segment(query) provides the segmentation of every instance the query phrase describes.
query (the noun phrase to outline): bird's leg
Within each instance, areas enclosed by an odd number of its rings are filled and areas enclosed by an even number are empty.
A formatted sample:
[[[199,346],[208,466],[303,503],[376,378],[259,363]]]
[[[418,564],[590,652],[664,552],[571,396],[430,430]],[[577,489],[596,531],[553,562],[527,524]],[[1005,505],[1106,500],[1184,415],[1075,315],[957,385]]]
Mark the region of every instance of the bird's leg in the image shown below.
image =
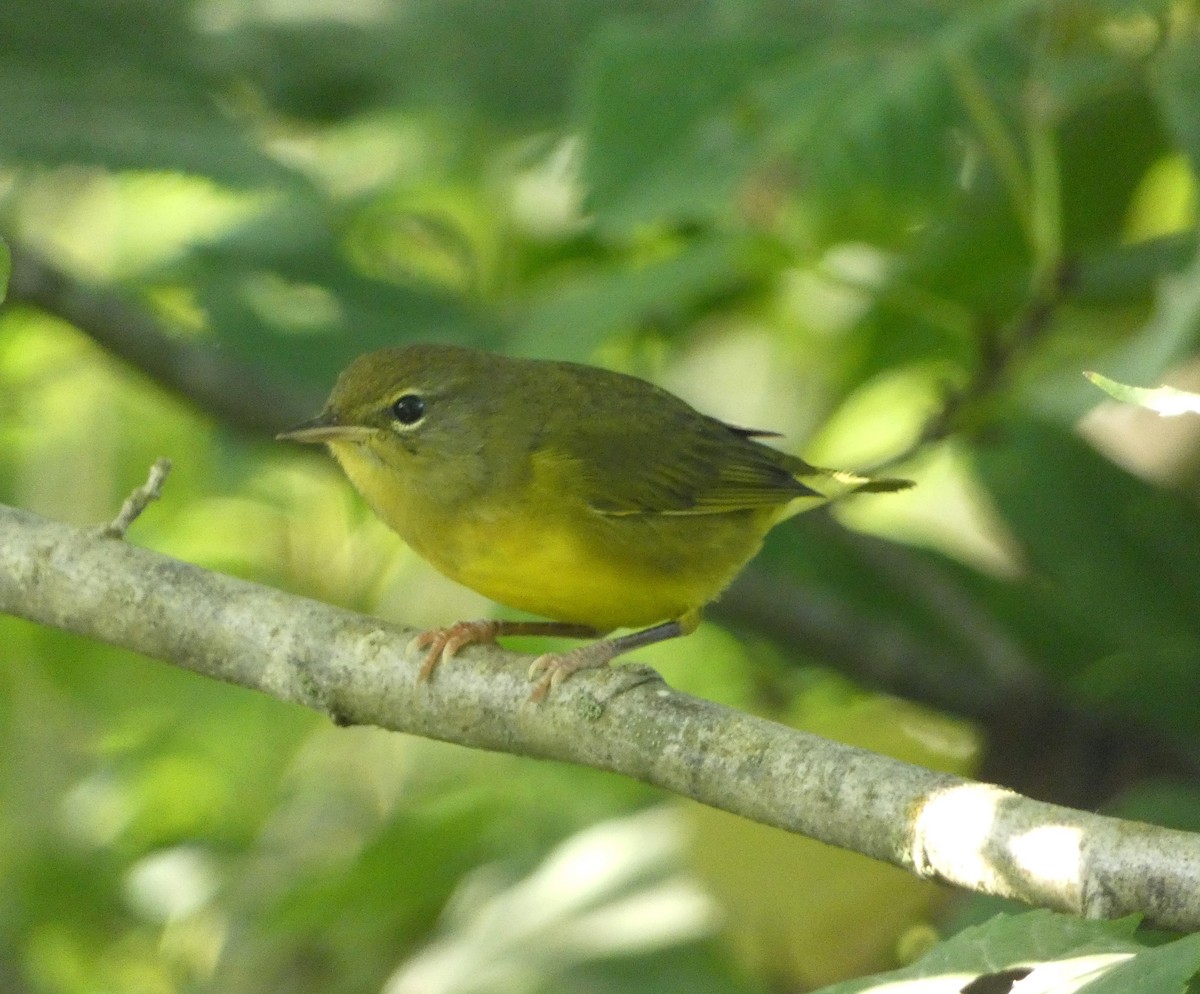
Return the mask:
[[[605,666],[618,656],[641,647],[690,634],[698,627],[701,613],[697,610],[689,612],[677,619],[614,638],[603,639],[564,653],[547,653],[537,658],[530,667],[529,676],[531,680],[541,675],[529,698],[538,703],[544,699],[548,692],[572,674],[581,670]]]
[[[418,683],[427,681],[440,661],[451,659],[460,649],[470,644],[493,643],[498,636],[515,635],[536,635],[581,638],[596,638],[604,633],[593,627],[563,622],[513,621],[484,619],[472,621],[462,621],[447,627],[430,629],[419,634],[409,644],[410,649],[428,649],[417,677]]]

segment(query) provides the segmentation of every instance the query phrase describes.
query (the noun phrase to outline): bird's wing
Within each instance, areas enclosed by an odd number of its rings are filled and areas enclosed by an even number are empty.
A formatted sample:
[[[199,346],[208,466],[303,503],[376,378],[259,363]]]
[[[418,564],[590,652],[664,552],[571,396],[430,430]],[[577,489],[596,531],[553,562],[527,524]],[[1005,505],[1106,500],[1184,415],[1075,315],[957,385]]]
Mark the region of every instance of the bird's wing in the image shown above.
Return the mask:
[[[748,431],[731,427],[687,409],[686,416],[649,422],[624,422],[614,430],[590,427],[580,432],[569,455],[582,473],[585,499],[594,510],[607,515],[668,514],[675,515],[708,514],[786,505],[800,496],[821,496],[799,480],[785,464],[783,455],[753,441]]]
[[[556,483],[571,490],[596,512],[606,515],[690,515],[717,514],[774,507],[794,512],[861,489],[897,489],[907,481],[874,481],[852,474],[818,468],[755,441],[775,433],[729,425],[697,412],[682,400],[643,381],[590,369],[588,377],[562,377],[553,395],[531,391],[528,395],[535,407],[529,420],[541,422],[530,445],[552,468]]]

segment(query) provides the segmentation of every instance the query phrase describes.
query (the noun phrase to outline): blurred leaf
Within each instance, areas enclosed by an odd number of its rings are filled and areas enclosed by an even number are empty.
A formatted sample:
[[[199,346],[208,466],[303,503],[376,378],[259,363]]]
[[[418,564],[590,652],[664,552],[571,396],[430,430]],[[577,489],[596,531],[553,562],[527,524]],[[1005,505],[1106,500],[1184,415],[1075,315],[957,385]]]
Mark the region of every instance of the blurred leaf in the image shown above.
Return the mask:
[[[758,272],[752,244],[748,239],[714,238],[696,241],[664,259],[594,271],[559,283],[531,301],[528,318],[511,348],[524,354],[548,353],[557,358],[587,359],[607,337],[644,330],[675,330],[687,325],[689,318],[707,306],[752,284]]]
[[[1061,203],[1063,251],[1073,260],[1079,253],[1114,242],[1114,233],[1122,230],[1133,194],[1151,164],[1170,151],[1170,145],[1143,78],[1128,63],[1094,57],[1099,72],[1084,97],[1066,105],[1066,118],[1058,128],[1056,138]],[[1097,161],[1104,161],[1104,169],[1094,168]]]
[[[767,988],[747,977],[730,962],[713,941],[702,943],[689,943],[645,954],[578,964],[556,980],[553,989],[558,994],[679,994],[702,991],[706,994],[765,994]]]
[[[468,881],[437,939],[401,966],[386,987],[389,994],[480,994],[500,989],[532,989],[577,963],[620,954],[641,953],[704,937],[716,928],[716,908],[694,883],[678,873],[680,840],[676,811],[660,808],[594,826],[557,846],[532,874],[508,886],[484,870]]]
[[[1190,781],[1180,780],[1156,779],[1138,785],[1123,794],[1105,812],[1116,817],[1146,822],[1182,831],[1200,832],[1200,785]]]
[[[1177,146],[1187,154],[1194,170],[1200,170],[1200,109],[1196,97],[1200,89],[1200,42],[1190,39],[1167,47],[1157,56],[1151,76],[1152,94],[1158,104],[1165,123],[1170,129]]]
[[[484,797],[470,797],[448,791],[441,804],[423,804],[395,814],[357,847],[315,865],[295,867],[271,894],[247,895],[254,928],[229,946],[220,978],[226,989],[250,990],[265,976],[285,977],[301,958],[309,961],[306,969],[322,990],[352,991],[378,989],[395,962],[395,936],[425,934],[460,880],[490,854],[485,843],[489,819],[495,815]],[[324,832],[345,844],[353,826],[324,824],[318,809],[310,813],[309,831]],[[247,863],[251,872],[269,866],[270,851]],[[313,840],[291,839],[292,846],[310,848]]]
[[[1097,251],[1084,253],[1076,260],[1072,277],[1072,298],[1082,303],[1092,305],[1112,305],[1150,300],[1160,278],[1184,269],[1196,254],[1196,236],[1192,231],[1130,244],[1111,244]]]
[[[284,177],[284,171],[252,145],[245,128],[218,105],[204,66],[204,39],[192,27],[192,4],[181,0],[123,0],[101,5],[85,0],[57,0],[49,6],[36,0],[13,0],[0,6],[0,90],[7,95],[5,111],[0,117],[0,144],[9,160],[29,164],[67,161],[121,168],[183,170],[209,175],[235,184],[261,183]]]
[[[1186,269],[1165,275],[1158,286],[1154,311],[1139,334],[1107,368],[1118,367],[1123,379],[1150,379],[1160,374],[1171,364],[1186,356],[1200,340],[1200,250],[1192,256]]]
[[[7,294],[8,284],[12,269],[12,262],[11,251],[7,243],[0,237],[0,304],[2,304]]]
[[[585,140],[584,176],[590,192],[589,203],[603,227],[625,232],[639,224],[672,221],[711,220],[714,208],[724,207],[741,177],[757,154],[759,133],[754,106],[739,106],[739,91],[768,65],[780,59],[790,48],[781,39],[755,36],[715,37],[692,33],[651,31],[621,27],[599,33],[588,58],[580,114]]]
[[[1181,735],[1194,733],[1190,705],[1183,703],[1200,691],[1200,668],[1195,665],[1200,623],[1200,514],[1192,506],[1114,466],[1070,431],[1031,420],[1009,422],[1002,443],[979,447],[974,455],[979,474],[998,510],[1020,544],[1039,597],[1110,647],[1071,677],[1080,691],[1112,708],[1135,714]],[[1061,665],[1064,659],[1049,657],[1046,665]]]
[[[919,548],[899,550],[822,521],[817,511],[786,523],[768,535],[757,561],[712,608],[712,614],[765,629],[780,640],[875,687],[883,680],[892,693],[920,692],[925,702],[976,718],[985,714],[997,697],[1013,690],[1005,681],[1022,679],[1022,668],[1032,664],[1025,654],[1025,627],[1037,627],[1042,617],[1027,589],[989,577],[941,554]],[[761,616],[760,607],[773,606],[775,621]],[[1016,602],[1007,610],[1006,597]]]
[[[483,323],[451,295],[416,285],[400,285],[370,278],[356,270],[339,250],[338,234],[310,203],[297,199],[197,251],[181,270],[198,282],[197,290],[210,327],[222,343],[265,366],[284,371],[300,381],[328,389],[336,375],[354,357],[371,349],[417,340],[486,340]]]
[[[235,23],[217,47],[221,66],[253,81],[278,112],[312,121],[334,121],[401,102],[500,127],[535,126],[563,108],[580,49],[594,29],[606,19],[627,14],[657,19],[679,19],[705,11],[697,0],[525,0],[516,6],[480,0],[414,0],[404,4],[359,4],[344,18],[271,16],[257,11]]]
[[[878,237],[885,228],[871,219],[870,212],[883,213],[892,226],[903,216],[921,216],[917,206],[925,208],[948,197],[964,152],[951,130],[963,121],[948,65],[955,59],[988,59],[988,75],[998,83],[1012,72],[1002,61],[972,50],[972,43],[961,22],[930,23],[923,17],[902,27],[892,23],[870,26],[851,42],[833,46],[817,45],[769,76],[758,91],[769,133],[768,151],[795,156],[801,188],[828,226],[828,238]]]
[[[403,37],[396,19],[383,4],[372,11],[359,4],[359,10],[343,20],[308,17],[253,20],[249,18],[211,36],[210,64],[238,79],[253,83],[255,91],[272,110],[290,118],[323,123],[336,122],[394,101],[398,58]]]
[[[971,64],[997,88],[1002,102],[1016,103],[1022,57],[1010,34],[1014,17],[1029,5],[1011,3],[940,19],[921,5],[875,9],[855,3],[812,12],[810,20],[761,18],[707,32],[657,31],[625,27],[598,34],[590,55],[579,114],[585,134],[585,171],[598,221],[605,229],[626,233],[640,224],[727,221],[740,196],[753,188],[752,171],[781,173],[784,188],[799,191],[833,238],[877,237],[891,225],[892,237],[924,207],[947,199],[964,153],[952,130],[964,124],[951,67]]]
[[[1195,631],[1200,615],[1196,610],[1194,578],[1200,574],[1200,516],[1187,504],[1120,469],[1066,430],[1029,420],[1009,422],[1002,443],[978,447],[974,456],[982,481],[1037,574],[1054,584],[1049,592],[1075,602],[1119,643],[1132,635],[1140,646],[1152,645],[1159,638],[1174,639]]]
[[[1193,238],[1189,240],[1193,252],[1184,269],[1167,273],[1158,281],[1152,312],[1134,335],[1106,355],[1093,357],[1106,375],[1120,382],[1149,381],[1160,377],[1173,365],[1188,357],[1200,343],[1200,257]],[[1040,414],[1053,416],[1069,423],[1095,404],[1095,390],[1081,382],[1076,371],[1056,370],[1033,385],[1029,392]]]
[[[406,17],[408,80],[420,90],[444,100],[446,92],[455,93],[461,106],[473,108],[487,119],[507,120],[537,118],[562,111],[583,45],[602,24],[627,15],[654,21],[679,22],[707,13],[707,6],[697,0],[530,0],[517,4],[499,4],[485,0],[420,0],[407,6]]]
[[[1085,377],[1118,401],[1142,407],[1164,416],[1175,416],[1185,413],[1200,413],[1200,395],[1168,386],[1162,386],[1155,388],[1143,388],[1119,383],[1094,372],[1084,372]]]

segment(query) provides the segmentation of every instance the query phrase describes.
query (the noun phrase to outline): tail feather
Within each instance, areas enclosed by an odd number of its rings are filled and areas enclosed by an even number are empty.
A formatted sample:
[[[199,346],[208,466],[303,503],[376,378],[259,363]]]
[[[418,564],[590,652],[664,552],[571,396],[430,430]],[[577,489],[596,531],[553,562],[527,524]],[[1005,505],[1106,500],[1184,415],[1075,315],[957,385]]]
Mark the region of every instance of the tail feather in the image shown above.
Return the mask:
[[[853,493],[883,493],[903,491],[914,486],[914,481],[900,478],[875,478],[850,471],[814,466],[797,457],[786,454],[785,466],[801,482],[830,500],[835,500]]]
[[[858,474],[850,471],[825,469],[820,467],[810,467],[816,475],[831,479],[846,487],[845,493],[859,493],[863,492],[876,493],[895,492],[905,490],[915,486],[914,481],[901,478],[875,478]]]
[[[873,479],[869,478],[855,488],[854,492],[888,493],[901,491],[909,489],[915,485],[914,481],[901,478],[885,478]]]

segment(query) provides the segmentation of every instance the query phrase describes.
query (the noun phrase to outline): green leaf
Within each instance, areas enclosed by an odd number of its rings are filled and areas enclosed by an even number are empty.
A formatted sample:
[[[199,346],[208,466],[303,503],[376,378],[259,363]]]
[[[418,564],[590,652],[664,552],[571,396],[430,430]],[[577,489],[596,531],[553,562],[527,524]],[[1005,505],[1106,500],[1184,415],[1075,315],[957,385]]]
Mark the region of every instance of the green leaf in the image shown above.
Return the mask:
[[[553,288],[531,304],[523,330],[512,345],[515,350],[532,356],[549,347],[557,358],[586,359],[608,336],[653,327],[678,327],[703,306],[751,284],[760,273],[748,239],[713,238],[701,240],[658,262],[593,270]]]
[[[455,105],[493,125],[497,122],[544,122],[548,116],[561,114],[568,100],[581,55],[593,36],[607,24],[623,17],[639,17],[681,27],[709,13],[704,0],[525,0],[519,3],[497,3],[493,0],[411,0],[402,6],[403,15],[395,21],[402,45],[394,52],[392,64],[386,66],[407,99],[413,92],[437,106]]]
[[[800,516],[771,531],[754,563],[709,610],[713,618],[763,631],[794,651],[801,646],[807,656],[874,687],[884,680],[889,693],[917,695],[923,702],[972,718],[992,714],[997,700],[1013,693],[1009,681],[1026,679],[1019,667],[1031,666],[1025,646],[1048,640],[1057,647],[1103,649],[1065,627],[1060,616],[1051,614],[1028,586],[991,578],[939,553],[915,547],[900,553],[877,540],[833,526],[819,512]],[[960,624],[961,617],[972,617],[970,625]]]
[[[1131,940],[1137,921],[1129,919],[1113,922],[1087,921],[1041,909],[1018,915],[998,915],[982,925],[964,929],[909,967],[872,977],[860,978],[821,989],[817,994],[858,994],[862,992],[888,990],[891,984],[902,990],[905,981],[923,981],[919,989],[925,994],[959,994],[976,978],[1020,967],[1031,968],[1031,972],[1045,971],[1047,981],[1056,972],[1063,974],[1063,980],[1092,968],[1106,970],[1144,950]],[[1038,985],[1037,989],[1058,989]]]
[[[1087,921],[1042,910],[1012,916],[1000,915],[981,925],[962,930],[910,967],[869,978],[862,978],[824,988],[816,994],[858,994],[862,992],[908,989],[908,982],[919,982],[921,994],[958,994],[965,991],[1011,990],[1072,991],[1081,994],[1178,994],[1200,969],[1200,934],[1155,947],[1145,947],[1133,941],[1134,918],[1115,922]]]
[[[1153,313],[1140,334],[1123,352],[1119,362],[1121,373],[1130,374],[1127,379],[1147,379],[1159,374],[1169,365],[1189,353],[1200,339],[1200,251],[1196,251],[1186,269],[1164,277],[1160,283]]]
[[[1177,994],[1200,971],[1200,934],[1194,934],[1155,948],[1143,949],[1130,959],[1103,970],[1102,975],[1090,983],[1078,989],[1078,994],[1126,994],[1131,991],[1145,992],[1145,994]]]
[[[1055,138],[1060,191],[1063,250],[1070,259],[1103,246],[1113,246],[1127,219],[1130,202],[1150,166],[1159,158],[1173,151],[1142,75],[1133,73],[1127,63],[1089,53],[1086,60],[1095,73],[1089,91],[1064,104],[1065,117]]]
[[[1189,157],[1193,170],[1200,170],[1200,55],[1200,43],[1193,40],[1167,47],[1156,59],[1151,76],[1152,94],[1158,105],[1162,116],[1176,143]]]
[[[738,101],[744,87],[789,50],[781,40],[752,35],[706,36],[693,32],[667,32],[617,28],[598,33],[586,64],[579,117],[585,136],[584,177],[591,191],[590,202],[602,226],[623,232],[645,222],[708,220],[716,209],[723,209],[755,155],[758,135],[754,109]]]
[[[1142,388],[1116,382],[1098,373],[1089,371],[1083,374],[1087,379],[1119,401],[1146,408],[1163,416],[1175,416],[1185,413],[1200,413],[1200,394],[1193,393],[1164,385],[1156,388]]]
[[[1108,631],[1116,642],[1144,647],[1162,638],[1167,644],[1184,635],[1200,635],[1199,587],[1194,580],[1200,573],[1200,514],[1184,502],[1113,464],[1067,429],[1031,420],[1012,420],[1006,427],[1003,441],[977,447],[973,457],[983,483],[1023,549],[1030,566],[1052,584],[1052,591],[1090,616],[1099,631]]]
[[[1194,734],[1194,700],[1200,693],[1200,673],[1193,663],[1200,636],[1200,513],[1190,504],[1118,468],[1063,425],[1013,418],[1005,428],[1004,440],[976,447],[974,461],[979,477],[1020,548],[1021,557],[1044,610],[1060,615],[1068,629],[1085,632],[1089,652],[1047,656],[1043,662],[1093,701],[1190,739]]]
[[[737,198],[763,185],[786,196],[799,191],[812,215],[829,227],[829,238],[903,236],[928,206],[950,197],[963,166],[963,145],[954,135],[970,129],[951,68],[960,64],[986,79],[996,101],[1010,117],[1020,105],[1023,68],[1028,56],[1012,27],[1031,5],[1019,0],[949,18],[923,7],[815,6],[805,20],[747,16],[706,30],[614,29],[599,33],[585,68],[578,118],[585,138],[585,173],[599,225],[623,233],[643,224],[727,220],[729,211],[745,207]]]
[[[1189,778],[1164,778],[1147,780],[1123,792],[1114,803],[1107,805],[1105,813],[1113,817],[1145,822],[1185,832],[1200,832],[1200,784]]]
[[[351,358],[372,349],[420,339],[464,340],[478,344],[487,341],[487,327],[450,294],[418,285],[400,285],[367,277],[347,260],[338,238],[317,202],[297,197],[221,239],[198,250],[178,268],[184,279],[194,281],[210,327],[222,342],[244,356],[325,391]]]
[[[259,183],[280,179],[286,172],[258,149],[243,126],[218,103],[205,63],[207,38],[194,29],[192,4],[171,0],[124,0],[100,6],[83,0],[57,0],[48,7],[37,0],[13,0],[0,5],[0,92],[5,93],[5,110],[0,116],[0,143],[7,161],[22,163],[85,163],[115,168],[179,170],[209,175],[234,183]]]
[[[654,951],[713,935],[718,919],[715,902],[680,870],[682,825],[678,810],[658,808],[603,822],[571,837],[550,852],[532,873],[507,886],[463,888],[436,936],[399,968],[388,987],[409,994],[431,989],[436,977],[436,989],[447,994],[472,994],[487,989],[549,989],[556,978],[568,968],[592,960]],[[639,927],[620,929],[605,926],[610,922],[639,920]]]
[[[1159,279],[1185,268],[1196,254],[1196,234],[1188,232],[1163,236],[1131,244],[1111,244],[1081,255],[1075,264],[1072,298],[1084,305],[1101,306],[1150,301]]]
[[[1168,368],[1191,354],[1200,342],[1200,256],[1193,237],[1187,239],[1193,251],[1185,268],[1165,275],[1158,282],[1152,311],[1140,329],[1127,342],[1094,363],[1104,369],[1105,375],[1119,382],[1148,381],[1161,376]],[[1074,421],[1096,403],[1096,392],[1082,382],[1075,371],[1059,370],[1040,381],[1029,390],[1033,406],[1044,416],[1052,416],[1066,423]],[[1177,257],[1173,251],[1165,257],[1155,252],[1161,263]],[[1171,241],[1176,251],[1182,247]]]
[[[961,168],[961,150],[947,137],[963,116],[947,67],[946,40],[934,25],[927,28],[932,34],[911,36],[898,32],[867,37],[867,43],[808,52],[767,76],[756,88],[769,131],[765,151],[796,156],[807,189],[821,212],[839,232],[846,223],[833,215],[846,210],[848,195],[864,199],[863,205],[895,214],[951,195],[956,172]],[[1009,75],[993,65],[994,76]],[[959,53],[965,59],[973,54],[966,50]]]

